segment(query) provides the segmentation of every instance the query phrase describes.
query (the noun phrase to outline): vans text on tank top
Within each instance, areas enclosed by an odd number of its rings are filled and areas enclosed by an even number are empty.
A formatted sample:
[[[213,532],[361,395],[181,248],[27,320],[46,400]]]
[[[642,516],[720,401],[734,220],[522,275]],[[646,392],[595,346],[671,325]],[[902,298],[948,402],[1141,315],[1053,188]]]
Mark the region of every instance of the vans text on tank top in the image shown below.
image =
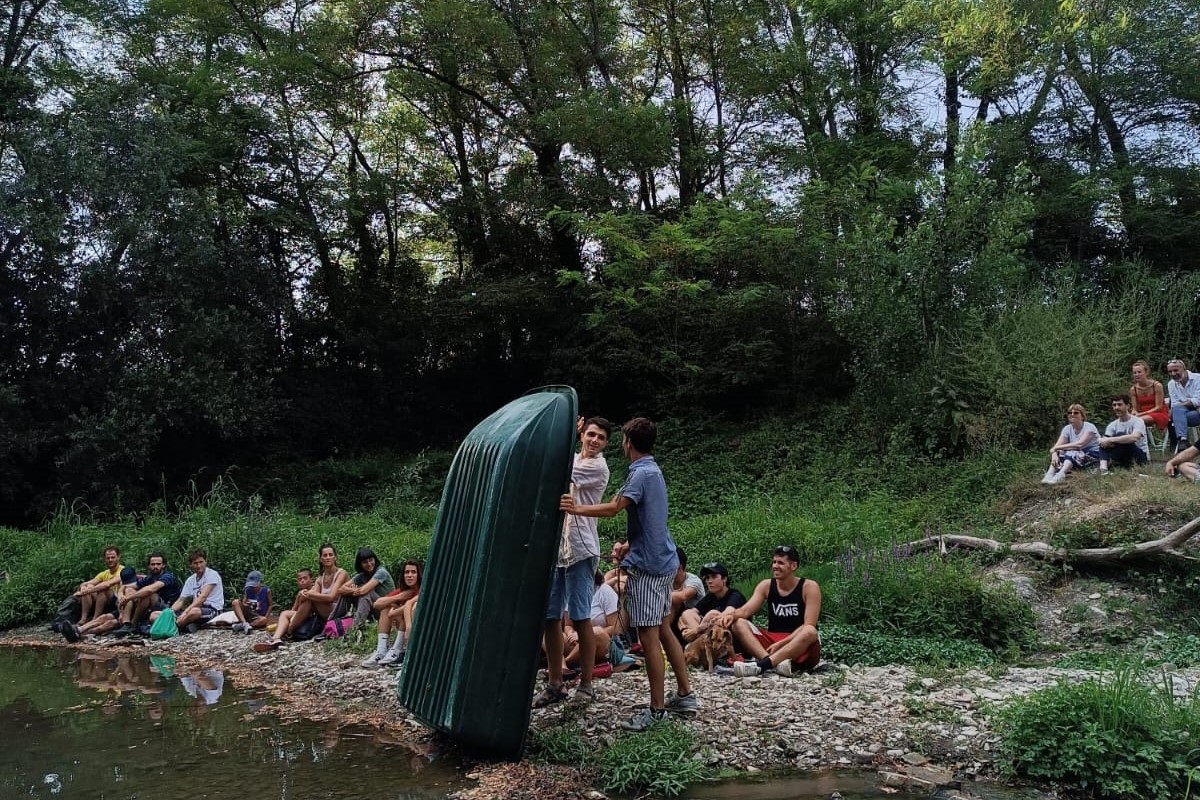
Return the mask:
[[[786,595],[780,593],[776,579],[771,579],[768,595],[768,622],[767,631],[774,633],[792,633],[804,623],[805,607],[803,596],[803,586],[805,580],[802,576],[791,592]]]

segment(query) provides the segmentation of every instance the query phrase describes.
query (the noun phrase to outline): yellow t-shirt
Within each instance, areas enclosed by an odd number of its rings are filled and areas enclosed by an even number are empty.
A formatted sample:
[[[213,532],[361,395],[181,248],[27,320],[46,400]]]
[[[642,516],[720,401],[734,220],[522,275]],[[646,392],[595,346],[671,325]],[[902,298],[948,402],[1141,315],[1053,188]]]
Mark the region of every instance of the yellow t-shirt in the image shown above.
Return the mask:
[[[123,565],[118,565],[112,570],[107,570],[102,571],[95,576],[93,581],[98,582],[103,582],[108,581],[115,577],[118,577],[124,569]],[[119,588],[119,584],[111,588],[114,595],[117,594]]]

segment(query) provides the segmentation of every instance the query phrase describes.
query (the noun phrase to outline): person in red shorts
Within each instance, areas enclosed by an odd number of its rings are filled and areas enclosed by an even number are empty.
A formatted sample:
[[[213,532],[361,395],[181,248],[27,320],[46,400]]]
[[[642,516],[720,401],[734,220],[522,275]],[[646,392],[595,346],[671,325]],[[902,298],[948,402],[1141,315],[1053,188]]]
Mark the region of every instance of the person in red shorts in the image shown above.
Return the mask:
[[[716,623],[731,630],[739,650],[751,658],[734,664],[734,674],[741,677],[753,676],[772,671],[787,676],[796,671],[812,671],[820,662],[820,642],[817,627],[821,604],[821,590],[816,581],[796,576],[798,553],[794,547],[785,545],[774,548],[772,560],[772,578],[760,582],[747,602],[740,607],[726,609]],[[767,606],[768,623],[766,631],[761,630],[750,621],[765,602]]]

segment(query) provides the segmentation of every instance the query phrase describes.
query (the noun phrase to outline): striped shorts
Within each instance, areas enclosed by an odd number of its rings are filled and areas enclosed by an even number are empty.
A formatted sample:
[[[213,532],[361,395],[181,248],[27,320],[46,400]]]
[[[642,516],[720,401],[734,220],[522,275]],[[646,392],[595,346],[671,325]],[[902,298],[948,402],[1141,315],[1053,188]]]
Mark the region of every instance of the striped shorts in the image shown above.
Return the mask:
[[[651,575],[635,568],[630,568],[625,592],[629,617],[629,624],[633,627],[658,627],[671,612],[671,593],[673,585],[674,575]]]

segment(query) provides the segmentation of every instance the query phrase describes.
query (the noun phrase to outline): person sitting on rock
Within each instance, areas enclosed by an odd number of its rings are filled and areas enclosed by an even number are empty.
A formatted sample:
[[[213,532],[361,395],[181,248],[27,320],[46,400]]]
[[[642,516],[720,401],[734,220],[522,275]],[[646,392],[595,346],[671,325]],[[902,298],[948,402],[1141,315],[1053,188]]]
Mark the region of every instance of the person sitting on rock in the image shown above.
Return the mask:
[[[176,623],[181,633],[194,633],[222,612],[224,605],[223,583],[221,577],[217,571],[208,567],[206,551],[197,548],[189,556],[189,565],[193,573],[185,582],[179,596],[171,606],[177,618]],[[155,611],[149,616],[152,624],[162,611]]]
[[[120,550],[115,546],[108,546],[103,550],[104,569],[92,578],[81,583],[72,596],[79,609],[78,623],[75,627],[80,627],[94,620],[110,616],[116,605],[117,594],[120,584],[120,576],[123,566],[120,562]],[[71,619],[66,617],[64,612],[51,628],[69,638],[75,632],[68,633]],[[63,608],[69,608],[65,603]]]
[[[707,591],[694,608],[686,609],[679,618],[680,629],[685,641],[690,642],[711,628],[726,609],[737,609],[746,603],[746,599],[739,590],[731,587],[727,568],[719,562],[704,564],[700,572],[700,577],[705,583]]]
[[[234,632],[248,633],[252,630],[262,630],[267,626],[271,608],[271,591],[263,582],[263,575],[261,571],[253,570],[247,574],[243,597],[232,600],[232,610],[238,621],[231,626]]]
[[[321,615],[317,602],[313,597],[326,597],[314,589],[314,577],[311,569],[303,568],[296,575],[297,591],[292,606],[280,614],[272,640],[256,642],[253,646],[254,651],[262,653],[281,646],[283,639],[303,625],[310,624],[310,619],[315,617],[318,626],[323,624],[325,617]],[[333,583],[338,572],[345,579],[346,572],[336,567],[336,554],[330,545],[323,545],[320,551],[322,559],[330,568],[330,582]],[[329,594],[327,608],[331,610],[335,598]]]
[[[594,663],[602,675],[606,672],[611,673],[611,669],[599,669],[608,659],[612,637],[616,635],[618,624],[618,597],[614,590],[605,582],[601,573],[598,570],[595,574],[590,623],[592,627],[595,652]],[[575,623],[569,619],[569,614],[564,617],[564,646],[565,654],[563,660],[564,671],[578,665],[580,657],[580,637],[574,628]]]
[[[112,610],[81,625],[65,623],[61,626],[60,631],[69,642],[75,642],[85,635],[103,635],[115,630],[121,624],[119,605],[115,605]],[[122,568],[119,576],[120,586],[118,593],[117,604],[121,603],[121,598],[132,593],[138,580],[138,576],[134,568],[126,566]]]
[[[737,608],[727,608],[715,624],[730,629],[740,650],[753,660],[734,663],[734,674],[742,677],[753,676],[770,671],[787,676],[798,670],[811,670],[819,664],[821,651],[817,627],[821,605],[821,590],[816,581],[795,576],[798,565],[798,552],[793,546],[784,545],[774,548],[771,566],[773,578],[759,582],[748,602]],[[768,626],[766,631],[760,630],[749,620],[767,603]]]

